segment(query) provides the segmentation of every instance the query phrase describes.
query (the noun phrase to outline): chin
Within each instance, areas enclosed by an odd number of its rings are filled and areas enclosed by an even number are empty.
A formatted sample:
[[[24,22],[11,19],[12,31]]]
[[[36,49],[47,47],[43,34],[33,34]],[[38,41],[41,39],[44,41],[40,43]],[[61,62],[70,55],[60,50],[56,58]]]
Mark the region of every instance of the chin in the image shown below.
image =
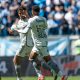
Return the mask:
[[[21,19],[26,19],[26,17],[22,17]]]

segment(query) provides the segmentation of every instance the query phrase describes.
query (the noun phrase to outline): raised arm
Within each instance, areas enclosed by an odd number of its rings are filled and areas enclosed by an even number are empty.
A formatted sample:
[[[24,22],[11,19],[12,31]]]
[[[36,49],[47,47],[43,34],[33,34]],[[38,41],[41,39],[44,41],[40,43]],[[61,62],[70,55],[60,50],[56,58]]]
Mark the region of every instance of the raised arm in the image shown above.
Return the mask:
[[[23,29],[16,30],[19,32],[22,33],[27,33],[30,29],[31,28],[27,26]]]
[[[33,22],[30,20],[29,19],[27,26],[25,28],[18,30],[17,31],[21,33],[26,33],[30,30],[33,25]]]

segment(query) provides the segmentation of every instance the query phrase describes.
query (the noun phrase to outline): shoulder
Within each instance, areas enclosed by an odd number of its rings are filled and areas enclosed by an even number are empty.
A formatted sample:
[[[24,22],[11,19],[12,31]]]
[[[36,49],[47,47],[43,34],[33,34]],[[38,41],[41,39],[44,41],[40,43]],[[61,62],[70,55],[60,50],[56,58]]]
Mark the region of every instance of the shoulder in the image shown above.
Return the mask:
[[[22,19],[21,21],[20,19],[16,25],[18,26],[22,26],[23,22]]]
[[[43,18],[45,20],[47,19],[44,17],[40,17]]]
[[[33,20],[33,18],[29,18],[28,21],[28,22],[32,22]]]
[[[46,21],[48,20],[44,17],[42,17],[44,21]]]
[[[20,19],[18,22],[18,24],[24,22]]]
[[[36,19],[33,17],[31,18],[29,18],[28,23],[34,23]]]
[[[47,21],[45,17],[39,17],[40,19],[46,22]]]

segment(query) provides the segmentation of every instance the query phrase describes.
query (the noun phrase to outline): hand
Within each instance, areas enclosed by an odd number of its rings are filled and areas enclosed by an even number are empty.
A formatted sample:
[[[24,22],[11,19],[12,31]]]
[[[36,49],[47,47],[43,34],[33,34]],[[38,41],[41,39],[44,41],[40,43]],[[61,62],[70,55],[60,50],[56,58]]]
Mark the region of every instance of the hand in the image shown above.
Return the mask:
[[[8,29],[9,33],[12,34],[13,34],[13,32],[9,27]]]

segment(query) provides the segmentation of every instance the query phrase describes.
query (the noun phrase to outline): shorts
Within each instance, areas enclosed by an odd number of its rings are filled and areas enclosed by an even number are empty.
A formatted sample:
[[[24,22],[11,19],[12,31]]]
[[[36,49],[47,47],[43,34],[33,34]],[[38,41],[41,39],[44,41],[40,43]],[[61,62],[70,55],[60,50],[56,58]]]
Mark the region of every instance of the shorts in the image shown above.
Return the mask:
[[[32,46],[28,46],[25,44],[21,44],[19,48],[16,53],[16,55],[23,57],[28,56],[29,56],[30,53],[32,49]]]
[[[40,46],[36,47],[34,46],[32,49],[33,52],[37,52],[38,55],[42,57],[50,55],[49,54],[49,52],[47,46],[45,47]]]

